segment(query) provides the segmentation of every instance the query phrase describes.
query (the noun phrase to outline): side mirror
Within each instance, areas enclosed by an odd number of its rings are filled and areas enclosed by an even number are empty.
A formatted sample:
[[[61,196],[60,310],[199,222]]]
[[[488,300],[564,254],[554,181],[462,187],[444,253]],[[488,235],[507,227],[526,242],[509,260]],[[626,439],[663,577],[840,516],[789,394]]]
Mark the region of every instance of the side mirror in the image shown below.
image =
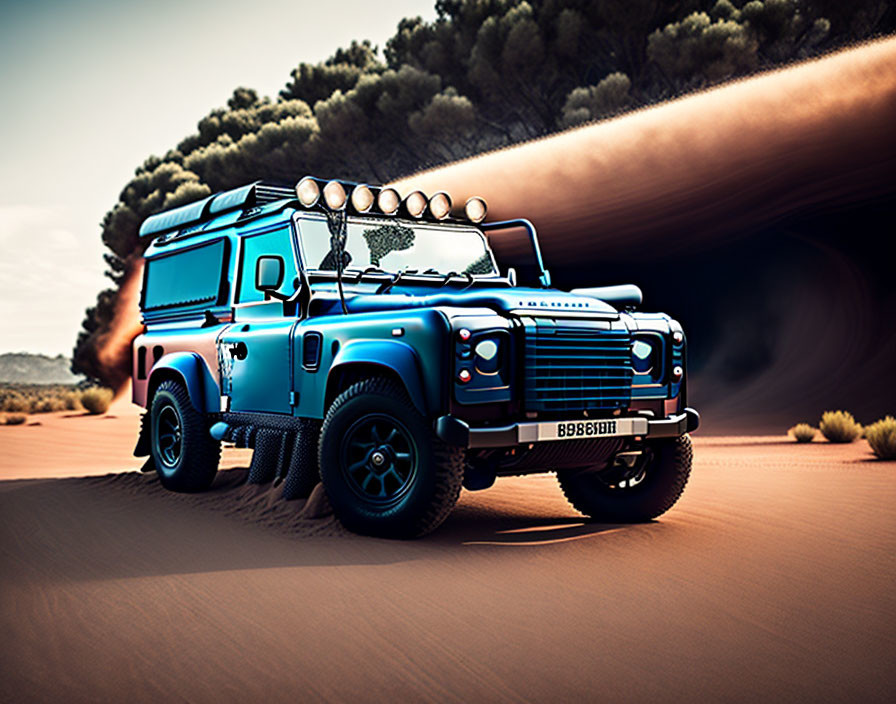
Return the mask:
[[[517,284],[517,273],[515,267],[509,267],[507,271],[507,278],[509,283],[511,287],[515,287]]]
[[[269,256],[265,255],[258,258],[256,266],[255,279],[255,285],[256,289],[265,293],[266,298],[271,295],[279,289],[283,282],[284,274],[284,262],[282,257],[278,256]]]

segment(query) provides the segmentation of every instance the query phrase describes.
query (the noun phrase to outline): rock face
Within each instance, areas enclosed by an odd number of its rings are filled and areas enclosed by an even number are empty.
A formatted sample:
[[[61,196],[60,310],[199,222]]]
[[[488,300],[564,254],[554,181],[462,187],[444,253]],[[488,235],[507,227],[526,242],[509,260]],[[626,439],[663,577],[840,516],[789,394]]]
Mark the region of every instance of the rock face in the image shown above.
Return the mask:
[[[0,382],[7,383],[52,384],[74,384],[82,381],[83,377],[72,374],[70,370],[70,359],[62,355],[51,357],[39,354],[19,353],[0,354]]]

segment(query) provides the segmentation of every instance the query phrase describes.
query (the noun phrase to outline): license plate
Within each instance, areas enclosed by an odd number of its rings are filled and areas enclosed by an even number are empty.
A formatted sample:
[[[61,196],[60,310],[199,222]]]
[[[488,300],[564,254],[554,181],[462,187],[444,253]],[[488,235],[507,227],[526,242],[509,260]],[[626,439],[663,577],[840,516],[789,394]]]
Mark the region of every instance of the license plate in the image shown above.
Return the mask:
[[[572,440],[607,437],[614,437],[647,434],[647,420],[643,418],[619,418],[614,419],[579,420],[573,421],[545,422],[535,423],[536,435],[535,441]]]

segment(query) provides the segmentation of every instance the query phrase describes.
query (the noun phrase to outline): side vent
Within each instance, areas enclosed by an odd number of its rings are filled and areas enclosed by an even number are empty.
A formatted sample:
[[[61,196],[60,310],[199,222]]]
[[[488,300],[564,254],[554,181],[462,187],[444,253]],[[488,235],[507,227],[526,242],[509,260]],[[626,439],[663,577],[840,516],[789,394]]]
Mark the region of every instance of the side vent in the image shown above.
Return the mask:
[[[138,380],[146,380],[146,366],[147,350],[145,346],[141,346],[138,348],[137,361],[137,376]]]
[[[317,332],[306,332],[303,337],[303,349],[302,354],[303,366],[306,370],[313,371],[317,370],[320,364],[322,339],[321,333]]]

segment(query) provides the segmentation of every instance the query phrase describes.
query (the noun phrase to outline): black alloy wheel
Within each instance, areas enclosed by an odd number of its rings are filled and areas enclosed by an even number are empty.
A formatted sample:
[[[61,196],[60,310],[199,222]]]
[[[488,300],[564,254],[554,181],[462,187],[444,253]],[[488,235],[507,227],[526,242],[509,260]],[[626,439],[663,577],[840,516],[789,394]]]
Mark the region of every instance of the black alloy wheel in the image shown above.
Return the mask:
[[[412,484],[418,469],[418,452],[410,432],[400,421],[388,415],[373,413],[360,418],[351,426],[346,434],[342,452],[341,465],[349,485],[362,499],[387,506],[399,501]]]
[[[160,481],[167,489],[184,492],[202,491],[210,486],[217,472],[220,454],[220,444],[210,436],[206,417],[193,406],[186,388],[179,381],[167,380],[160,384],[153,396],[150,408],[150,451]]]
[[[348,529],[358,533],[395,538],[415,538],[432,531],[444,521],[457,501],[460,491],[464,467],[464,449],[445,444],[435,433],[431,421],[418,410],[399,381],[387,378],[372,377],[355,383],[338,395],[329,407],[321,429],[319,452],[321,480],[336,516]]]

